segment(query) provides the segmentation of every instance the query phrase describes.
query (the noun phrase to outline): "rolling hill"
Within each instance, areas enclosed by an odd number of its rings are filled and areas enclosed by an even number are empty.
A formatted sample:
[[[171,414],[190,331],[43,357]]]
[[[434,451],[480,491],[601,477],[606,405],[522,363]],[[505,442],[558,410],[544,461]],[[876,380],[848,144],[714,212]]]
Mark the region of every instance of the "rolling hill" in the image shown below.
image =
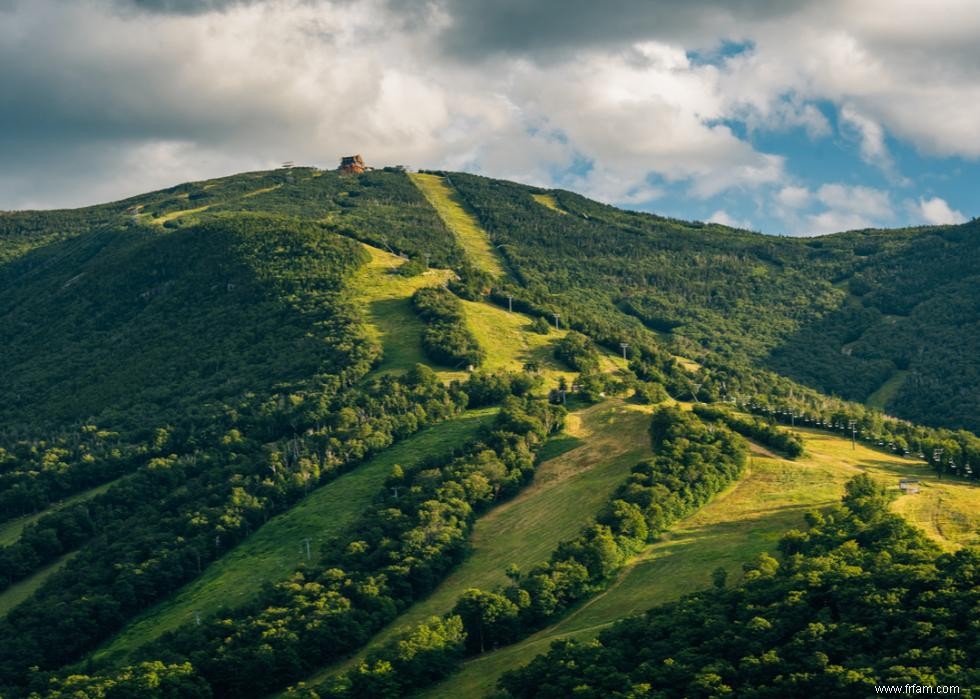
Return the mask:
[[[855,231],[812,239],[789,239],[615,209],[577,195],[459,173],[376,170],[357,175],[294,167],[197,182],[85,210],[0,213],[0,693],[4,696],[265,696],[286,691],[303,696],[480,696],[554,642],[581,641],[589,663],[595,636],[619,644],[620,621],[656,606],[650,624],[679,608],[663,605],[704,589],[690,604],[706,610],[725,594],[780,606],[802,557],[865,568],[868,585],[887,587],[893,571],[880,552],[966,577],[944,590],[952,604],[968,605],[980,526],[980,422],[979,230],[976,224],[892,231]],[[927,638],[912,635],[888,649],[903,656],[899,679],[934,671]],[[519,692],[551,681],[539,664],[504,681],[508,693]],[[717,677],[686,682],[755,682],[739,668],[718,665]],[[969,646],[969,630],[948,628],[954,647]],[[860,533],[851,548],[833,538],[844,529]],[[794,434],[804,453],[779,453]],[[940,625],[940,612],[929,607],[921,623]]]

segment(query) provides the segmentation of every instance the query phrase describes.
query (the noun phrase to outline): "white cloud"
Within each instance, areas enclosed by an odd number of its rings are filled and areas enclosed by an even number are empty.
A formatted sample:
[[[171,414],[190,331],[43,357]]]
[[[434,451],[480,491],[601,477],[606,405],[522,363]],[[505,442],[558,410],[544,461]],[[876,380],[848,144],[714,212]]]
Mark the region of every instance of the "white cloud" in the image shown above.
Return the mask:
[[[832,132],[824,111],[837,113],[860,155],[900,184],[888,139],[909,141],[926,154],[980,158],[980,132],[975,107],[980,101],[979,9],[970,0],[874,0],[770,5],[693,0],[682,4],[633,2],[619,15],[585,3],[491,3],[282,0],[209,3],[193,14],[139,12],[123,0],[0,0],[0,206],[81,204],[229,171],[274,166],[284,160],[331,166],[344,152],[361,151],[372,163],[461,168],[547,185],[557,180],[608,202],[639,204],[659,198],[670,183],[699,199],[732,189],[766,197],[794,230],[894,221],[889,196],[868,188],[783,186],[794,163],[754,145],[741,131],[802,129],[814,140]],[[708,64],[689,59],[689,49],[716,49],[723,39],[746,42],[748,49]],[[941,209],[934,198],[917,203],[920,220],[954,220],[959,212]],[[522,12],[522,22],[485,21],[484,13]],[[466,57],[448,50],[447,35],[460,30],[455,46],[475,45]],[[576,180],[567,170],[580,162],[592,163]],[[192,6],[183,1],[154,3],[162,7]]]
[[[895,216],[889,192],[865,186],[854,186],[837,183],[831,183],[820,186],[813,196],[816,202],[825,209],[799,218],[794,215],[791,219],[795,234],[823,234],[841,231],[885,226],[894,221]]]
[[[796,186],[785,186],[777,192],[776,199],[783,206],[792,209],[799,209],[805,207],[810,202],[811,194],[807,188]]]
[[[708,218],[708,222],[716,223],[734,228],[747,229],[752,229],[752,222],[746,219],[738,219],[733,217],[723,210],[719,209]]]
[[[960,211],[952,209],[946,201],[938,196],[927,199],[919,198],[918,202],[910,207],[913,215],[917,220],[933,225],[956,224],[965,222],[966,218]]]
[[[875,225],[873,221],[858,213],[843,211],[830,210],[811,215],[806,218],[806,225],[805,234],[820,235],[844,231],[871,228]]]
[[[636,42],[619,51],[580,51],[558,62],[538,63],[501,56],[476,65],[454,62],[439,54],[438,34],[450,21],[444,10],[426,15],[426,21],[401,22],[384,0],[338,4],[298,0],[224,4],[225,10],[178,13],[117,12],[101,1],[15,0],[0,29],[0,108],[0,147],[5,135],[24,143],[15,186],[0,193],[0,207],[25,204],[74,205],[123,196],[189,178],[273,166],[285,160],[330,166],[347,151],[362,152],[372,163],[464,168],[546,185],[577,159],[594,165],[573,184],[586,193],[609,202],[641,204],[662,195],[651,175],[685,186],[696,197],[708,197],[732,187],[754,188],[784,178],[784,157],[759,152],[722,122],[728,113],[717,67],[692,64],[683,48],[659,41]],[[105,146],[99,177],[91,177],[93,161],[81,154],[100,142]],[[32,146],[27,114],[45,114]],[[119,176],[140,155],[140,176]],[[49,175],[53,163],[62,177],[58,190]],[[37,156],[39,148],[50,151],[46,161]]]
[[[837,183],[823,185],[817,190],[816,195],[817,200],[829,208],[853,213],[879,219],[890,218],[893,214],[889,193],[886,191],[864,186],[851,186]]]
[[[888,172],[892,171],[894,166],[891,156],[885,144],[885,138],[884,131],[879,124],[860,113],[850,104],[844,104],[840,110],[840,118],[842,126],[850,127],[856,131],[860,140],[860,152],[863,160]]]

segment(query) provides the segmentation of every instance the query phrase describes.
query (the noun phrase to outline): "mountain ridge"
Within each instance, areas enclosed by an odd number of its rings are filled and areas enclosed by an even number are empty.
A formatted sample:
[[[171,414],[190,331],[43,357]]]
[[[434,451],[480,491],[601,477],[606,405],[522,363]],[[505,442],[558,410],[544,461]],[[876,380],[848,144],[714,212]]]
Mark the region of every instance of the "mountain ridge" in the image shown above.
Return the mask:
[[[832,472],[834,498],[843,473],[865,472],[897,496],[896,476],[920,482],[922,510],[900,494],[905,517],[923,523],[939,499],[950,521],[936,521],[932,535],[953,548],[968,548],[980,439],[966,432],[889,418],[876,409],[813,389],[839,386],[907,414],[918,407],[936,424],[969,423],[976,357],[967,350],[975,332],[974,225],[901,234],[861,232],[801,241],[623,211],[577,195],[460,173],[415,175],[393,168],[348,175],[304,169],[251,173],[178,186],[101,208],[6,217],[0,224],[0,339],[5,349],[0,386],[0,509],[9,539],[0,560],[0,691],[15,696],[85,692],[97,697],[145,682],[183,696],[253,696],[283,689],[363,649],[369,660],[309,690],[337,697],[426,687],[470,655],[514,642],[606,589],[619,570],[656,537],[743,478],[747,454],[783,450],[791,459],[816,441],[805,430],[829,433],[843,470]],[[443,615],[374,646],[369,640],[469,562],[480,580],[511,581],[491,590],[439,589]],[[509,539],[510,554],[529,569],[511,569],[479,535],[498,510],[553,528],[535,540]],[[464,439],[392,464],[390,447],[441,426]],[[331,502],[356,483],[365,483],[346,520],[321,541],[322,517],[309,503]],[[775,535],[801,517],[775,518],[757,503],[771,533],[737,555],[775,554]],[[466,411],[489,407],[497,416],[477,431],[460,430]],[[952,335],[934,361],[915,332]],[[533,507],[545,484],[564,517]],[[618,440],[632,457],[607,461],[603,441]],[[241,583],[252,556],[268,583]],[[589,406],[609,419],[582,433]],[[570,463],[582,477],[544,481]],[[137,617],[168,634],[131,632]],[[786,461],[781,473],[792,480],[808,468]],[[168,602],[180,599],[183,618],[167,619]],[[955,402],[927,402],[930,390],[952,394]],[[600,476],[607,489],[575,495]],[[288,512],[286,532],[266,523]]]

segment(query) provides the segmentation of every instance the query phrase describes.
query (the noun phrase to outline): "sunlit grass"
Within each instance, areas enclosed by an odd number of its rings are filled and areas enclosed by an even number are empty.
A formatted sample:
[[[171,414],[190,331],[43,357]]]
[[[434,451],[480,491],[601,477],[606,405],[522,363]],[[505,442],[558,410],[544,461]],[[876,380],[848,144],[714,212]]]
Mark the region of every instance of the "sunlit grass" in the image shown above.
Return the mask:
[[[538,193],[530,195],[536,202],[560,214],[568,214],[565,210],[559,206],[553,195],[545,193]]]
[[[565,432],[555,438],[557,455],[541,463],[531,484],[512,500],[502,504],[477,521],[471,538],[472,552],[460,566],[428,597],[412,607],[379,634],[354,658],[331,666],[308,682],[318,683],[331,673],[348,667],[400,629],[414,625],[432,615],[439,615],[449,611],[463,591],[471,587],[489,589],[506,582],[505,570],[512,562],[525,570],[547,559],[559,542],[576,536],[591,520],[618,485],[624,481],[633,465],[651,455],[647,433],[651,407],[631,405],[610,400],[568,415]]]
[[[663,539],[649,546],[626,567],[608,589],[547,628],[517,644],[468,661],[460,672],[421,696],[432,697],[487,696],[502,673],[522,665],[560,638],[588,638],[620,619],[710,585],[712,572],[719,567],[727,569],[731,584],[741,579],[741,565],[764,551],[774,551],[780,537],[789,529],[804,527],[803,514],[839,503],[846,481],[860,473],[867,473],[897,492],[899,478],[920,478],[920,493],[897,496],[892,508],[920,527],[944,548],[980,542],[980,488],[964,481],[937,480],[922,462],[905,459],[860,445],[855,448],[844,438],[813,430],[797,430],[805,437],[807,454],[793,462],[775,457],[763,449],[755,448],[747,475],[695,514],[678,523]]]
[[[379,371],[404,371],[421,362],[427,362],[422,349],[421,341],[422,321],[418,318],[411,305],[411,297],[418,288],[441,285],[451,277],[449,270],[432,269],[413,277],[405,277],[394,272],[405,261],[392,253],[364,244],[371,257],[370,261],[357,272],[351,286],[357,299],[365,309],[369,335],[383,345],[384,355]]]
[[[496,277],[505,276],[505,271],[497,254],[494,249],[486,232],[471,213],[465,209],[456,191],[441,176],[417,173],[408,175],[430,203],[447,226],[457,237],[472,264]]]

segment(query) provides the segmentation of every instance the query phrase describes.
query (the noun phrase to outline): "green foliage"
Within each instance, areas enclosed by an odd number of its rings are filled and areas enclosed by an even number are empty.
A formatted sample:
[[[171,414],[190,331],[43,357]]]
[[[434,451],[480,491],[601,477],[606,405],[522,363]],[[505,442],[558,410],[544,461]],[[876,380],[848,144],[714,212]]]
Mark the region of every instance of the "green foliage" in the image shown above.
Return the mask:
[[[400,380],[387,375],[333,399],[317,393],[265,407],[272,414],[239,416],[239,434],[184,457],[157,459],[97,497],[39,521],[37,525],[65,549],[74,537],[99,532],[33,597],[0,620],[0,683],[21,683],[30,664],[52,669],[73,660],[118,629],[122,622],[200,574],[204,566],[243,539],[269,517],[291,506],[312,488],[333,478],[378,450],[432,422],[454,415],[465,405],[465,395],[442,385],[429,369],[410,372]],[[266,443],[254,438],[281,421],[290,431]],[[5,550],[15,562],[32,542],[23,541]]]
[[[423,348],[430,359],[445,366],[456,367],[467,365],[478,366],[485,358],[485,351],[480,347],[466,325],[466,319],[462,306],[457,298],[449,290],[433,287],[426,287],[418,290],[412,297],[415,310],[426,326],[422,334],[422,342]]]
[[[654,382],[647,381],[638,383],[635,387],[634,398],[637,402],[644,404],[656,404],[667,400],[669,397],[662,384]]]
[[[637,348],[638,324],[668,341],[677,354],[699,358],[709,352],[734,365],[768,367],[826,392],[863,402],[898,370],[910,373],[887,407],[887,411],[928,424],[980,429],[980,359],[969,349],[980,344],[975,318],[980,304],[976,272],[980,264],[980,221],[957,226],[893,231],[860,231],[814,239],[780,238],[615,209],[563,190],[552,192],[560,212],[538,204],[531,187],[454,172],[451,181],[504,256],[521,286],[507,289],[521,305],[546,313],[560,309],[565,322],[615,351],[624,339]]]
[[[444,676],[463,655],[463,645],[465,638],[462,621],[459,617],[452,616],[445,618],[433,617],[384,648],[373,654],[345,678],[348,684],[325,689],[319,695],[323,697],[348,696],[358,697],[404,696],[408,688],[427,685]]]
[[[510,599],[499,593],[482,591],[477,588],[465,591],[457,602],[453,610],[453,615],[461,620],[461,624],[466,630],[466,649],[471,653],[481,653],[511,639],[515,634],[520,624],[520,608]]]
[[[507,568],[511,584],[495,592],[469,588],[461,595],[448,618],[461,620],[465,633],[466,652],[475,654],[512,642],[551,621],[577,602],[604,586],[631,555],[672,522],[700,506],[739,474],[745,463],[745,447],[741,439],[726,430],[709,430],[692,414],[673,408],[663,408],[654,415],[651,427],[658,449],[658,456],[633,468],[628,482],[619,488],[595,521],[576,538],[560,544],[547,562],[539,564],[523,575],[514,565]]]
[[[531,327],[532,331],[542,335],[546,335],[550,333],[551,327],[547,319],[542,316],[537,316],[533,321]]]
[[[287,580],[267,588],[253,604],[227,611],[199,626],[184,627],[144,650],[153,657],[177,657],[189,659],[218,696],[259,696],[298,678],[318,663],[356,648],[407,604],[427,592],[459,561],[465,549],[465,540],[476,514],[498,500],[512,494],[528,481],[535,465],[534,449],[561,425],[563,411],[536,400],[507,398],[488,436],[463,448],[460,456],[447,460],[420,464],[393,480],[355,527],[328,549],[316,566],[300,568]]]
[[[973,467],[980,462],[980,437],[967,431],[930,428],[883,416],[879,412],[849,403],[811,396],[791,395],[755,399],[739,404],[741,408],[763,416],[774,422],[812,427],[829,430],[891,452],[908,456],[914,455],[927,461],[940,477],[950,475],[975,479],[980,478],[980,469]]]
[[[109,676],[91,677],[84,675],[73,675],[64,680],[55,680],[43,695],[49,699],[123,699],[127,697],[139,697],[149,699],[208,699],[213,695],[207,685],[195,675],[189,663],[167,665],[157,660],[140,664]]]
[[[286,387],[374,358],[369,346],[357,342],[359,319],[340,294],[344,278],[367,259],[363,249],[315,224],[299,224],[277,218],[240,216],[220,219],[165,235],[136,229],[90,234],[28,255],[5,268],[0,293],[0,339],[5,349],[6,369],[0,377],[0,419],[8,426],[31,424],[33,430],[88,419],[117,431],[180,422],[209,403],[230,402],[247,391],[260,393],[279,383]],[[33,271],[43,261],[43,275]],[[211,418],[221,410],[214,405]]]
[[[0,552],[0,590],[43,569],[54,571],[0,621],[0,693],[105,696],[251,696],[271,691],[348,652],[429,591],[462,559],[475,516],[527,485],[538,449],[563,412],[529,398],[538,383],[529,375],[477,372],[446,387],[431,368],[419,365],[414,332],[402,378],[368,378],[402,318],[376,338],[363,321],[407,305],[416,281],[397,276],[365,317],[366,294],[353,285],[369,256],[356,239],[409,258],[398,273],[417,276],[425,254],[462,299],[483,299],[530,314],[543,335],[555,311],[572,331],[555,343],[555,357],[580,372],[577,394],[592,400],[633,387],[639,402],[732,400],[761,421],[698,405],[695,412],[790,454],[800,446],[774,423],[808,425],[849,435],[900,454],[922,453],[940,475],[980,476],[980,439],[965,431],[922,427],[816,393],[770,370],[848,399],[877,399],[889,412],[935,424],[978,428],[977,224],[890,232],[857,232],[809,240],[781,239],[613,209],[566,192],[551,193],[466,175],[435,179],[455,217],[452,231],[405,173],[390,168],[353,177],[295,167],[182,185],[116,203],[77,211],[0,213],[0,522],[14,527]],[[650,424],[656,456],[639,464],[594,522],[526,573],[511,569],[509,586],[465,595],[454,614],[430,621],[373,656],[329,692],[399,696],[447,674],[463,654],[504,644],[550,621],[606,584],[634,551],[736,477],[745,452],[731,432],[675,410],[661,410]],[[288,511],[309,492],[425,426],[495,401],[505,404],[492,431],[449,455],[403,462],[354,525],[339,526],[322,559],[282,575],[249,604],[230,607],[136,652],[134,667],[72,666],[142,611],[171,596],[275,515]],[[813,610],[840,590],[861,614],[881,587],[884,610],[931,608],[926,584],[945,591],[943,562],[929,575],[871,562],[831,540],[843,534],[907,564],[916,547],[882,511],[886,497],[867,481],[849,487],[845,515],[784,541],[784,563],[763,557],[748,572],[750,586],[768,584],[810,556],[825,594],[809,597]],[[650,665],[691,696],[751,685],[822,693],[781,633],[790,605],[717,585],[724,602],[688,625],[730,617],[731,633],[700,637],[710,655],[681,657],[677,677],[659,655]],[[431,289],[415,297],[428,356],[447,367],[481,363],[484,355],[466,322],[481,316],[446,289]],[[930,649],[961,638],[941,614],[917,613],[938,632],[882,671],[916,678],[957,668],[929,665]],[[862,617],[834,637],[858,636],[855,664],[821,650],[852,679],[878,663],[861,644],[874,619]],[[864,589],[836,585],[824,568],[864,570],[875,583]],[[630,371],[602,374],[599,347],[618,353],[627,343]],[[508,347],[507,364],[537,373],[542,357]],[[771,651],[786,655],[795,674],[770,674]],[[713,639],[726,639],[749,654],[731,658]],[[969,598],[948,616],[969,617]],[[909,639],[929,635],[918,626],[905,628]],[[974,562],[956,573],[969,580]]]
[[[594,373],[599,371],[600,366],[599,353],[589,338],[574,330],[568,333],[556,343],[554,353],[556,358],[563,362],[573,369],[585,373]]]
[[[693,407],[693,411],[700,417],[707,420],[722,422],[734,431],[774,449],[793,459],[802,455],[804,451],[804,443],[800,436],[779,428],[760,419],[740,416],[719,406],[698,404]]]
[[[409,277],[418,276],[426,271],[425,264],[416,259],[409,259],[398,267],[397,273],[402,276]]]
[[[808,532],[792,532],[781,542],[782,562],[764,554],[748,569],[744,584],[732,589],[721,585],[622,622],[590,642],[561,641],[525,668],[505,674],[500,683],[504,697],[582,696],[587,697],[653,695],[667,697],[736,695],[759,697],[811,696],[840,697],[874,695],[874,684],[958,684],[966,695],[980,684],[980,675],[971,659],[978,642],[973,612],[980,603],[980,558],[975,550],[943,555],[896,515],[889,513],[883,491],[864,475],[849,485],[843,505],[828,515],[813,518],[814,527]]]
[[[541,384],[541,378],[522,373],[474,371],[465,382],[459,385],[460,389],[465,392],[468,397],[468,406],[475,407],[496,404],[509,395],[523,396],[528,394]]]

